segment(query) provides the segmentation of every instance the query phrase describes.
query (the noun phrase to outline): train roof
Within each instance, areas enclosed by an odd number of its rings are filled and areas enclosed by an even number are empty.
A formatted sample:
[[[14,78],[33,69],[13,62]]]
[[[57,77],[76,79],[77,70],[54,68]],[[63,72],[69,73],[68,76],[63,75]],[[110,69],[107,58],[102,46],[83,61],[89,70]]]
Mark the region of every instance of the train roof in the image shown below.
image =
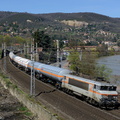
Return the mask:
[[[42,67],[43,69],[50,70],[52,72],[61,73],[62,74],[66,74],[71,73],[71,71],[67,69],[61,68],[55,66],[49,65],[44,64]]]
[[[116,84],[113,84],[105,82],[101,82],[89,79],[85,78],[84,78],[70,74],[67,74],[66,77],[69,77],[75,79],[79,81],[83,81],[90,84],[94,84],[100,86],[116,86]]]
[[[28,63],[31,67],[34,63],[34,67],[36,68],[39,68],[43,65],[45,64],[39,62],[33,61],[30,60]]]

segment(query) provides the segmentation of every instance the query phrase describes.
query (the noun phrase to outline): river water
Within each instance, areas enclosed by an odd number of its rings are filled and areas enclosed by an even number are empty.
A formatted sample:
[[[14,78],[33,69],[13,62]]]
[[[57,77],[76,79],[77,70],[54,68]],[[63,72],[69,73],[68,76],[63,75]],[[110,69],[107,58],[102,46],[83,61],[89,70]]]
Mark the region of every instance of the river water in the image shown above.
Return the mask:
[[[106,67],[111,69],[112,71],[112,73],[110,74],[115,75],[119,75],[120,77],[120,55],[115,55],[113,56],[103,57],[98,60],[97,62],[98,64],[102,64],[106,65]]]
[[[111,79],[110,82],[115,83],[118,85],[120,85],[120,55],[113,55],[115,56],[102,57],[97,60],[97,63],[101,65],[106,65],[106,67],[111,69],[112,71],[111,75]]]

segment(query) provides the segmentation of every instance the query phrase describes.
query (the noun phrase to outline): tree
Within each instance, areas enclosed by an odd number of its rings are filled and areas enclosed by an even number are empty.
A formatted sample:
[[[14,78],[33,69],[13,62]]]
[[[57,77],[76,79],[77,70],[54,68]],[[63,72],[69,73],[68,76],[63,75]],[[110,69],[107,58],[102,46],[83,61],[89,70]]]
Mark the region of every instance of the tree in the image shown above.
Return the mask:
[[[1,45],[4,41],[4,36],[2,35],[0,35],[0,43]]]
[[[77,50],[78,46],[83,46],[83,49],[85,44],[79,39],[70,38],[69,42],[68,40],[68,45],[67,46],[71,49]]]
[[[48,51],[48,48],[52,48],[52,42],[53,42],[50,37],[46,34],[44,33],[46,32],[42,31],[37,30],[37,31],[33,33],[33,37],[35,41],[33,42],[38,43],[38,47],[43,47],[44,52],[45,51]]]
[[[82,57],[81,61],[79,57],[80,53],[76,51],[72,52],[71,52],[68,58],[70,65],[70,69],[74,70],[79,76],[81,72],[83,75],[87,75],[93,78],[97,78],[99,77],[104,78],[107,82],[109,79],[110,75],[112,71],[112,70],[108,68],[104,65],[100,65],[102,66],[96,64],[96,53],[92,52],[85,51],[82,53]]]
[[[107,56],[109,54],[108,50],[108,46],[104,44],[102,44],[96,48],[98,53],[98,54],[99,57],[103,56]]]
[[[82,54],[82,59],[80,59],[80,52],[74,51],[75,52],[71,52],[68,58],[68,59],[70,63],[70,68],[75,71],[75,72],[79,74],[80,73],[85,74],[83,75],[95,76],[95,68],[96,64],[95,59],[95,54],[91,52],[87,51],[84,51]]]
[[[112,71],[109,67],[108,69],[105,65],[97,65],[96,68],[96,77],[101,77],[105,79],[107,82],[109,79],[111,78],[109,78]]]
[[[119,41],[118,39],[117,44],[120,48],[120,40]]]
[[[11,36],[7,35],[4,37],[4,42],[8,45],[10,45],[12,40]]]

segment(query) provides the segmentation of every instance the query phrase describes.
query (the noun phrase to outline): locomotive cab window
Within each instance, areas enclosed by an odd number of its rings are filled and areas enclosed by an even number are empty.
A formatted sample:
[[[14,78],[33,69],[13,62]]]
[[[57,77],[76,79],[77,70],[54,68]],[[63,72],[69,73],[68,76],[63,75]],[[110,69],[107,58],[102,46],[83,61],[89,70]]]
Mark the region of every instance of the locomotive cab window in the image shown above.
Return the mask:
[[[96,85],[94,85],[94,89],[96,89]]]
[[[114,91],[116,91],[116,86],[101,86],[101,90]]]
[[[101,89],[99,90],[108,90],[108,86],[101,86]]]
[[[115,86],[110,86],[109,89],[109,91],[116,91],[117,87]]]
[[[100,90],[100,86],[96,85],[94,85],[94,89],[99,90]]]

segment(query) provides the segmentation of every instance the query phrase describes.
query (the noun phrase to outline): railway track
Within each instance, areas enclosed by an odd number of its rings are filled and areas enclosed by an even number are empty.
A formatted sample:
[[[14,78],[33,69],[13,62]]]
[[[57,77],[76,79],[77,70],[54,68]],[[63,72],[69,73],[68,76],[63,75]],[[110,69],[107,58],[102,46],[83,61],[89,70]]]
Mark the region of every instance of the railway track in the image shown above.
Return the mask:
[[[120,106],[119,109],[106,111],[109,113],[113,115],[115,115],[119,117],[120,120]],[[120,104],[120,95],[119,93],[118,100]]]
[[[41,102],[48,110],[52,111],[52,113],[57,114],[62,118],[66,120],[103,120],[119,120],[120,118],[120,109],[116,110],[107,111],[105,110],[101,110],[101,109],[88,104],[87,103],[65,93],[61,91],[57,90],[52,86],[48,84],[42,82],[38,80],[36,80],[36,94],[39,94],[35,99]],[[29,94],[30,82],[30,76],[12,65],[7,57],[7,63],[6,67],[7,71],[7,75],[8,73],[12,79],[21,89]]]

